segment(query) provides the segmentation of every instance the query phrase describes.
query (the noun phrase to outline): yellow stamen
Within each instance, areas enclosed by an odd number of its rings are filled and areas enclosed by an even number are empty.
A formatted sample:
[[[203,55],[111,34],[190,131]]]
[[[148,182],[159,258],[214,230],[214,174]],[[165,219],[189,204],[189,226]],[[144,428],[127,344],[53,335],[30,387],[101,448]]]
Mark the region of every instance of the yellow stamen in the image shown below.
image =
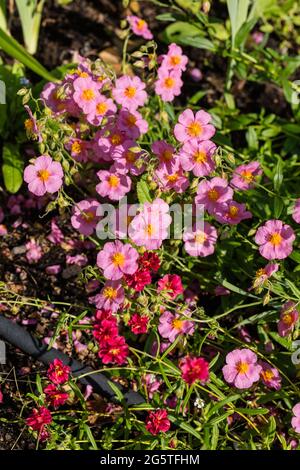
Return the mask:
[[[169,58],[169,61],[170,65],[175,66],[179,64],[180,64],[181,60],[181,57],[179,56],[174,55]]]
[[[248,372],[249,368],[249,364],[245,362],[244,362],[241,361],[236,364],[236,369],[238,373],[242,374],[246,374]]]
[[[79,154],[81,151],[81,145],[79,141],[74,141],[72,144],[71,149],[72,153]]]
[[[229,209],[228,214],[230,218],[236,218],[239,212],[239,208],[235,206],[230,206]]]
[[[207,156],[205,152],[203,151],[197,151],[193,156],[194,161],[199,164],[201,163],[205,163],[207,160]]]
[[[26,119],[24,123],[24,126],[27,131],[32,132],[33,130],[34,124],[32,119]]]
[[[94,213],[90,211],[87,211],[83,213],[83,216],[85,220],[87,223],[91,223],[95,218],[95,214]]]
[[[175,82],[176,81],[172,78],[170,77],[166,77],[168,78],[165,78],[164,83],[165,87],[168,88],[172,88],[174,86]]]
[[[200,232],[195,235],[195,242],[201,244],[203,244],[206,239],[207,239],[207,235],[203,232]]]
[[[113,263],[115,267],[122,267],[124,265],[125,261],[125,257],[122,253],[118,252],[114,254],[113,253],[112,259],[112,263]]]
[[[111,299],[115,299],[117,295],[117,290],[112,287],[105,287],[103,291],[103,296],[106,298]]]
[[[125,88],[124,93],[126,97],[131,99],[132,98],[135,96],[136,92],[136,88],[131,86],[127,86],[129,87]]]
[[[109,185],[113,188],[115,188],[119,185],[120,181],[119,177],[115,175],[110,175],[108,179],[108,181]]]
[[[84,91],[83,89],[82,96],[81,94],[82,99],[86,101],[90,101],[94,99],[95,98],[95,94],[94,90],[90,89],[85,89]]]
[[[183,320],[178,319],[174,319],[172,322],[173,329],[174,328],[178,330],[182,330],[183,324]]]
[[[171,175],[168,175],[166,178],[169,183],[173,184],[177,182],[179,178],[179,177],[178,173],[175,173]]]
[[[198,137],[200,136],[202,132],[202,128],[198,121],[192,121],[187,127],[187,132],[190,137]]]
[[[170,161],[172,159],[173,155],[172,151],[168,150],[164,150],[161,155],[161,159],[164,161]]]
[[[216,189],[212,189],[208,191],[208,198],[212,201],[217,201],[219,197],[219,194],[217,190]]]
[[[107,104],[105,102],[101,102],[96,105],[96,110],[98,115],[103,115],[107,112],[108,108]]]
[[[44,170],[39,170],[37,174],[40,179],[44,182],[45,182],[49,179],[50,175],[50,172],[46,169],[42,169]]]
[[[241,172],[241,175],[244,180],[249,183],[250,183],[254,180],[254,176],[251,171],[247,170],[245,170]]]
[[[113,145],[120,145],[122,141],[122,136],[119,134],[113,134],[110,136],[110,140]]]
[[[279,233],[275,232],[276,233],[271,234],[268,241],[272,244],[272,245],[277,246],[281,243],[282,239],[282,237]]]

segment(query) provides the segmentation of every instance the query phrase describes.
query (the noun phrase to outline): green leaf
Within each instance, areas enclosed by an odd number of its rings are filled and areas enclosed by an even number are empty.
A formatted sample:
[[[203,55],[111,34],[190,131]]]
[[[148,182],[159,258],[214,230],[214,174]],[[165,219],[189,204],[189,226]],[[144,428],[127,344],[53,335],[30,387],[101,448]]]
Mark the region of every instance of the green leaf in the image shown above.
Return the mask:
[[[122,402],[124,398],[122,393],[119,387],[113,382],[109,380],[109,382],[108,380],[109,385],[114,392],[117,398],[120,402]]]
[[[17,192],[21,186],[23,181],[23,171],[24,163],[22,158],[20,154],[19,146],[16,144],[6,143],[3,147],[3,151],[2,155],[3,157],[3,161],[2,170],[6,189],[13,194]]]
[[[22,29],[24,41],[26,48],[30,54],[35,54],[37,50],[40,26],[43,8],[45,0],[15,0],[21,22]]]
[[[209,40],[204,37],[199,28],[190,23],[181,21],[177,21],[168,26],[165,30],[163,35],[164,39],[168,44],[174,42],[183,45],[187,45],[208,50],[215,51],[216,49],[213,43]]]
[[[281,186],[283,181],[283,163],[280,157],[278,157],[278,161],[276,166],[274,176],[273,178],[274,188],[276,192],[279,192]]]
[[[176,418],[172,415],[169,415],[169,420],[173,423],[178,426],[182,429],[195,437],[200,440],[201,440],[201,437],[199,433],[189,424]]]
[[[0,46],[4,51],[7,54],[22,63],[38,75],[48,81],[56,81],[55,77],[54,77],[34,58],[13,38],[6,33],[0,28]]]
[[[223,406],[229,403],[231,403],[239,399],[240,397],[239,393],[234,395],[230,396],[220,401],[216,404],[209,410],[207,414],[207,418],[209,418],[215,414],[220,408],[223,408]]]
[[[246,22],[241,26],[236,35],[235,40],[235,47],[242,47],[247,38],[250,32],[253,28],[257,22],[258,18],[254,18]]]
[[[98,450],[98,447],[95,441],[94,437],[90,428],[85,422],[83,425],[83,427],[87,437],[89,440],[94,450]]]
[[[284,207],[284,204],[281,198],[276,196],[274,198],[274,213],[275,219],[279,219],[281,214]]]
[[[138,199],[140,204],[144,204],[146,202],[152,202],[152,200],[147,183],[145,183],[147,182],[142,180],[138,182],[136,187]]]

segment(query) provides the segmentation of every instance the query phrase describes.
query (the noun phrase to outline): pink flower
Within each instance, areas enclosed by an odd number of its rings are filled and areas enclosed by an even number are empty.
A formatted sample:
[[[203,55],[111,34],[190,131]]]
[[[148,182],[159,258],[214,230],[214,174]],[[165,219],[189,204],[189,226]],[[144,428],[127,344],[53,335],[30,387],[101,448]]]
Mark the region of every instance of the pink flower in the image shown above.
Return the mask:
[[[250,388],[253,384],[259,380],[262,367],[257,364],[257,355],[249,349],[243,348],[245,349],[236,349],[226,355],[226,364],[222,370],[224,378],[229,384],[233,384],[236,388],[243,389]]]
[[[264,384],[265,385],[269,388],[277,390],[280,390],[281,386],[281,377],[279,373],[278,369],[277,369],[266,362],[264,361],[258,361],[259,365],[263,366],[262,367],[260,374],[261,379]]]
[[[158,292],[162,292],[163,291],[172,299],[174,299],[179,295],[183,293],[183,288],[181,279],[179,275],[165,274],[158,282]]]
[[[49,438],[49,434],[47,430],[46,431],[46,426],[52,422],[52,417],[51,412],[45,407],[43,406],[39,408],[34,408],[31,415],[26,419],[26,424],[30,427],[35,431],[38,431],[40,440],[43,441],[47,440]]]
[[[139,255],[136,249],[129,244],[123,244],[121,241],[117,240],[114,242],[109,242],[105,244],[103,250],[100,251],[97,256],[97,265],[103,269],[104,276],[108,279],[113,280],[118,280],[122,278],[124,274],[134,274],[138,267],[137,260]]]
[[[292,217],[295,222],[299,224],[300,222],[300,198],[296,200],[293,211],[292,216]]]
[[[158,157],[161,164],[169,165],[173,164],[176,160],[177,158],[175,155],[175,148],[171,145],[167,143],[164,141],[154,141],[151,147],[152,152]]]
[[[95,200],[83,200],[79,202],[74,206],[74,212],[71,218],[71,222],[72,226],[76,229],[82,234],[86,236],[91,235],[96,227],[98,222],[100,218],[97,214],[97,210],[100,206],[99,202]]]
[[[131,112],[136,110],[139,106],[143,106],[147,100],[147,94],[145,90],[145,84],[141,81],[139,77],[135,76],[131,77],[127,75],[124,75],[116,80],[115,88],[113,90],[113,96],[116,102],[122,106],[122,107],[126,108]]]
[[[181,166],[177,160],[172,164],[164,165],[166,164],[161,164],[155,172],[155,179],[159,187],[164,191],[168,191],[173,190],[178,193],[182,193],[187,189],[189,185],[189,181]]]
[[[42,258],[43,254],[42,250],[39,244],[33,239],[32,239],[28,242],[27,242],[25,246],[27,251],[26,253],[26,257],[29,263],[31,264],[36,263]]]
[[[73,256],[69,255],[66,256],[66,263],[70,265],[76,265],[82,267],[87,265],[88,263],[88,259],[86,255],[84,254],[78,254]]]
[[[156,94],[160,96],[164,102],[168,102],[173,101],[174,97],[180,95],[183,83],[180,76],[177,71],[171,71],[162,67],[158,70],[158,79],[155,83],[155,90]]]
[[[178,314],[173,314],[169,311],[165,311],[160,317],[158,329],[160,335],[171,343],[173,343],[178,335],[182,334],[191,335],[194,333],[194,322],[185,319],[187,315],[181,316]]]
[[[224,286],[220,285],[216,286],[216,287],[214,291],[216,296],[226,296],[231,294],[230,290],[226,289]]]
[[[50,242],[54,244],[60,244],[64,239],[64,235],[57,223],[55,218],[54,217],[51,221],[51,232],[47,237]]]
[[[118,147],[117,149],[112,152],[112,158],[116,161],[113,167],[116,171],[116,173],[125,174],[128,172],[135,176],[139,175],[145,171],[145,166],[146,160],[143,155],[142,151],[138,151],[136,142],[131,141],[126,141],[123,145]],[[109,170],[112,171],[112,168]]]
[[[291,421],[292,426],[295,432],[300,433],[300,403],[299,403],[295,405],[292,410],[294,415]]]
[[[96,192],[103,197],[108,197],[112,200],[120,200],[124,195],[130,191],[131,187],[131,179],[124,174],[116,174],[112,172],[104,170],[99,170],[97,175],[101,182],[96,186]]]
[[[195,199],[195,204],[203,204],[205,208],[209,214],[214,214],[215,210],[220,206],[220,204],[231,200],[233,196],[233,190],[228,186],[228,182],[224,179],[219,177],[213,177],[210,181],[206,180],[201,181],[197,189],[197,195]]]
[[[50,193],[54,193],[58,191],[62,185],[62,179],[64,175],[61,164],[59,162],[53,161],[51,157],[46,155],[43,155],[35,159],[34,163],[27,166],[24,171],[24,179],[27,184],[28,182],[28,188],[31,192],[37,196],[43,196],[46,192]]]
[[[87,121],[91,124],[95,126],[100,126],[104,117],[112,115],[117,112],[117,108],[112,99],[104,97],[104,95],[98,94],[95,99],[94,105],[91,109],[87,116]]]
[[[182,373],[182,377],[185,382],[190,385],[194,383],[194,382],[198,380],[202,383],[208,382],[209,376],[209,363],[204,359],[200,357],[185,356],[180,362],[180,368]]]
[[[179,154],[180,162],[184,170],[190,171],[192,170],[195,176],[206,176],[210,174],[215,168],[215,163],[212,157],[216,150],[216,146],[213,142],[209,141],[199,142],[192,141],[190,142],[185,142]]]
[[[254,42],[254,43],[258,45],[262,43],[264,38],[264,34],[262,32],[258,31],[254,31],[251,36],[251,37]]]
[[[84,78],[80,77],[75,79],[73,83],[74,90],[73,99],[76,104],[77,104],[84,114],[90,115],[91,113],[95,113],[96,102],[99,98],[99,88],[101,88],[101,85],[93,80],[90,76]]]
[[[160,433],[158,432],[163,432],[163,433],[167,432],[170,428],[171,424],[168,418],[168,414],[166,410],[163,410],[159,409],[155,411],[150,411],[146,420],[146,428],[152,435],[156,435]]]
[[[123,303],[125,298],[124,293],[124,289],[119,281],[107,281],[102,289],[99,294],[90,299],[95,304],[98,309],[111,310],[112,314],[113,313],[117,312]]]
[[[185,143],[187,141],[202,141],[209,140],[215,133],[215,128],[213,125],[209,124],[211,120],[211,115],[203,110],[199,111],[194,115],[193,111],[191,109],[187,109],[179,115],[178,122],[175,126],[174,130],[174,134],[176,138],[179,142]]]
[[[125,275],[125,281],[129,287],[133,289],[137,292],[143,291],[146,286],[146,285],[151,284],[152,279],[149,271],[144,269],[139,268],[133,275]]]
[[[67,142],[66,147],[69,151],[71,155],[74,159],[75,160],[79,162],[87,162],[89,158],[90,146],[90,142],[81,140],[82,139],[76,138],[72,138]]]
[[[284,337],[290,334],[299,318],[299,314],[296,305],[293,301],[287,301],[282,307],[280,315],[280,320],[278,323],[278,331],[280,336]]]
[[[109,126],[104,127],[96,133],[94,140],[94,151],[97,156],[105,161],[111,161],[113,152],[119,149],[122,150],[124,145],[129,139],[125,132],[121,131],[118,127],[109,125]]]
[[[264,268],[260,268],[256,273],[255,278],[253,283],[253,287],[255,288],[259,287],[265,283],[272,275],[278,271],[279,267],[280,266],[276,263],[268,263]]]
[[[151,250],[158,249],[161,245],[163,240],[168,237],[168,228],[171,223],[172,219],[169,213],[169,205],[159,198],[150,203],[146,202],[143,206],[143,210],[137,215],[133,219],[129,226],[129,236],[134,243],[139,246],[143,246],[147,249]]]
[[[188,229],[184,232],[183,237],[185,249],[190,256],[196,256],[205,257],[214,253],[216,241],[217,241],[217,230],[211,225],[207,222],[204,222],[203,230],[199,229],[197,230],[195,225],[192,230]]]
[[[234,170],[233,177],[231,180],[231,185],[238,189],[243,190],[247,190],[253,187],[258,176],[262,175],[262,170],[259,162],[256,161],[241,165]]]
[[[56,385],[52,384],[49,384],[49,385],[45,387],[43,391],[46,395],[46,400],[56,409],[60,406],[64,405],[68,399],[70,394],[62,392],[58,389]]]
[[[289,225],[285,224],[280,220],[273,219],[275,220],[268,220],[263,226],[259,227],[256,233],[255,238],[255,242],[260,245],[259,250],[260,254],[265,258],[269,260],[276,259],[283,259],[287,257],[292,253],[293,249],[292,243],[295,239],[295,235],[293,229]]]
[[[252,213],[246,210],[246,205],[238,203],[232,200],[228,202],[221,204],[215,209],[214,214],[215,217],[218,222],[226,224],[235,225],[246,219],[252,218]]]
[[[127,20],[129,23],[133,33],[144,38],[144,39],[149,40],[153,39],[153,34],[152,34],[146,21],[134,15],[129,15],[128,17],[127,15]]]
[[[152,399],[155,392],[159,390],[160,386],[162,385],[162,381],[157,379],[155,375],[153,374],[146,374],[146,375],[142,377],[142,384],[146,386],[149,399]]]
[[[188,57],[185,55],[183,55],[181,47],[180,47],[174,43],[173,43],[168,46],[168,53],[165,55],[163,55],[163,59],[161,65],[161,67],[166,68],[164,69],[175,71],[180,73],[186,70],[186,66],[188,62]]]
[[[148,132],[148,125],[147,121],[143,119],[142,115],[137,111],[133,111],[129,112],[129,111],[125,109],[121,109],[118,117],[117,124],[118,127],[121,131],[126,133],[128,139],[136,139]]]
[[[56,385],[60,385],[66,383],[69,379],[70,372],[71,370],[69,366],[64,365],[62,361],[59,359],[54,359],[54,360],[50,365],[47,372],[47,376],[50,381],[54,384]]]

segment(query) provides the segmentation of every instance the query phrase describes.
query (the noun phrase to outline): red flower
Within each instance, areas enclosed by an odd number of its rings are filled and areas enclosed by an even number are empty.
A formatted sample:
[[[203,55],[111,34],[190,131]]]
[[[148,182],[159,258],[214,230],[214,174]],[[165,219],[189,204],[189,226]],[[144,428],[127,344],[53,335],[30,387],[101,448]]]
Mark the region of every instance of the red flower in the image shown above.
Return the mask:
[[[146,315],[140,315],[136,313],[131,316],[131,317],[128,323],[129,327],[130,325],[131,331],[135,334],[141,334],[146,333],[148,329],[149,317]]]
[[[170,420],[169,422],[167,411],[165,410],[157,409],[159,410],[149,412],[149,414],[146,420],[146,428],[151,434],[156,435],[160,432],[167,432],[170,428]]]
[[[183,288],[180,276],[176,275],[166,274],[168,275],[163,276],[163,278],[158,281],[158,292],[162,291],[166,291],[170,298],[174,299],[183,292]]]
[[[45,393],[47,397],[47,401],[55,408],[57,408],[62,405],[68,400],[70,394],[59,391],[55,385],[53,384],[49,384],[46,388],[45,386],[44,393]]]
[[[110,318],[102,320],[101,322],[94,324],[93,330],[93,334],[96,340],[100,342],[105,342],[112,337],[118,336],[118,332],[117,319],[114,317],[110,317]]]
[[[3,393],[1,392],[1,388],[0,390],[0,404],[3,403]]]
[[[209,364],[204,358],[198,357],[187,356],[181,360],[180,365],[183,380],[190,385],[197,380],[202,382],[206,382],[209,378]]]
[[[138,292],[142,291],[145,287],[146,285],[151,284],[151,280],[152,281],[150,272],[148,270],[140,269],[139,269],[132,275],[125,275],[125,280],[128,286],[132,288],[136,291]]]
[[[157,254],[156,253],[148,252],[146,251],[143,255],[142,254],[138,260],[138,261],[140,268],[151,270],[155,272],[160,268],[160,260]]]
[[[37,409],[33,409],[32,413],[26,420],[26,424],[34,430],[39,432],[39,436],[40,440],[44,441],[48,439],[49,438],[49,434],[47,430],[45,428],[46,425],[51,423],[52,422],[52,418],[51,413],[46,407],[41,407]]]
[[[126,363],[128,354],[128,347],[125,341],[125,338],[121,336],[111,337],[106,343],[100,345],[100,349],[98,354],[104,364],[108,364],[108,363],[121,365]]]
[[[69,366],[65,366],[61,360],[59,359],[55,359],[52,364],[50,364],[47,374],[48,377],[51,382],[57,385],[62,384],[63,384],[68,381],[70,372],[70,368]]]

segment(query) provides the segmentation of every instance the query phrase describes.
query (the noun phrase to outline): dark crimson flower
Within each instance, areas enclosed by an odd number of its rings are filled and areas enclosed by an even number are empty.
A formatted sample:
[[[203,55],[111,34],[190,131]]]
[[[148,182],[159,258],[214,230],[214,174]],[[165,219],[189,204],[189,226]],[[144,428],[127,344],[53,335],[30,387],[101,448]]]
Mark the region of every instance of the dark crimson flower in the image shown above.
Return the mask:
[[[187,356],[181,360],[180,365],[183,380],[190,385],[197,380],[202,382],[206,382],[209,378],[209,364],[204,358],[198,357]]]
[[[26,420],[26,424],[34,430],[39,432],[39,436],[40,440],[44,441],[48,439],[49,438],[49,434],[47,430],[45,428],[46,425],[51,423],[52,422],[52,418],[51,413],[47,408],[42,406],[43,407],[33,409],[32,413]]]
[[[141,255],[138,260],[138,263],[140,267],[141,268],[154,271],[155,273],[160,267],[160,259],[157,254],[152,252],[147,251]]]
[[[121,365],[126,363],[128,354],[128,347],[125,341],[125,338],[121,336],[117,336],[109,339],[104,344],[100,343],[100,349],[98,354],[104,364],[116,364]]]
[[[158,282],[158,292],[165,291],[168,296],[172,299],[174,300],[177,296],[183,293],[183,288],[180,276],[176,275],[168,274],[162,277]]]
[[[70,372],[70,368],[69,366],[65,366],[61,360],[59,359],[54,359],[53,363],[51,364],[50,365],[48,370],[47,375],[50,381],[56,385],[63,384],[68,381]]]
[[[151,275],[149,271],[147,270],[142,270],[140,269],[137,271],[132,275],[127,275],[125,276],[125,280],[128,286],[132,288],[136,291],[138,292],[142,291],[145,287],[146,285],[151,284]]]
[[[140,315],[136,313],[131,316],[131,317],[128,323],[129,327],[130,325],[131,331],[135,334],[141,334],[146,333],[148,329],[149,317],[146,315]]]
[[[55,408],[57,408],[62,405],[67,401],[69,397],[68,393],[61,392],[54,384],[49,384],[46,388],[45,386],[44,393],[46,394],[47,398],[46,398],[49,403]]]
[[[151,434],[156,435],[160,432],[167,432],[170,428],[170,422],[168,418],[168,415],[166,410],[158,409],[159,410],[149,412],[149,414],[146,420],[146,428]]]

